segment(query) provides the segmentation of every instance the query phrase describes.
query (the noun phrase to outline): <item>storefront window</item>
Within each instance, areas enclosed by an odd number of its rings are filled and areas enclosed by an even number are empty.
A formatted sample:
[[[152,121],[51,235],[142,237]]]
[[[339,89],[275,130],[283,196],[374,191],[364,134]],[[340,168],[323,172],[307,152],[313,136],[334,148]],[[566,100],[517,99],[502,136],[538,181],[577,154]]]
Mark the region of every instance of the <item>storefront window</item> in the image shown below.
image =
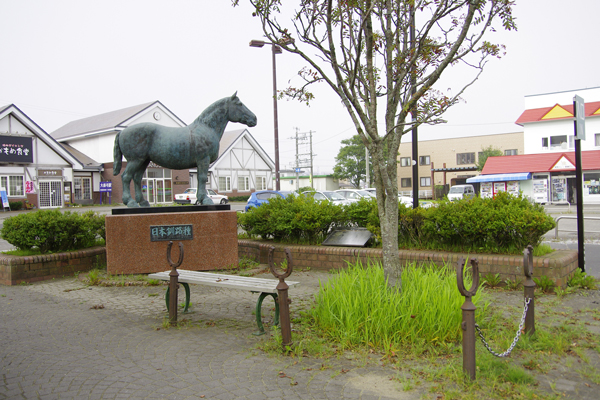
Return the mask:
[[[600,173],[584,173],[583,175],[584,185],[584,189],[586,188],[588,189],[588,195],[600,195]],[[584,194],[586,193],[585,189]]]
[[[5,188],[7,192],[7,197],[24,197],[24,177],[20,175],[16,176],[4,176],[0,177],[0,186]]]
[[[81,177],[74,177],[74,187],[73,194],[74,200],[91,200],[92,197],[91,192],[91,178]]]

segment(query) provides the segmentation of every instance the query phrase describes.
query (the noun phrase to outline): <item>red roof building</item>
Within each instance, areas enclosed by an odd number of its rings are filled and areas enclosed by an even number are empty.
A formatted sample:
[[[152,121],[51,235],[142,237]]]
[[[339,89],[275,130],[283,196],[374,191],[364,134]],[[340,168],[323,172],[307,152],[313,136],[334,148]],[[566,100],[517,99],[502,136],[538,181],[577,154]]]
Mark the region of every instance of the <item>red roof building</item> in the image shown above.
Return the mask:
[[[565,105],[554,104],[554,106],[525,110],[517,120],[515,124],[522,125],[527,123],[547,121],[554,121],[564,119],[568,119],[572,120],[574,118],[573,107],[573,103]],[[585,103],[585,118],[600,116],[600,101]]]
[[[563,152],[559,153],[532,154],[509,156],[489,157],[482,171],[482,175],[528,172],[533,173],[567,171],[575,171],[575,152]],[[582,152],[582,171],[595,170],[600,170],[600,150]]]
[[[505,190],[515,194],[522,193],[540,203],[553,202],[575,202],[579,190],[583,194],[584,203],[600,203],[600,117],[600,87],[528,96],[525,99],[526,109],[517,119],[516,124],[523,126],[524,154],[498,157],[489,157],[480,175],[467,179],[467,183],[480,184],[480,192],[482,196],[492,196],[499,192]],[[585,128],[585,138],[579,139],[582,161],[583,185],[579,186],[576,181],[574,105],[573,100],[576,95],[584,100]]]

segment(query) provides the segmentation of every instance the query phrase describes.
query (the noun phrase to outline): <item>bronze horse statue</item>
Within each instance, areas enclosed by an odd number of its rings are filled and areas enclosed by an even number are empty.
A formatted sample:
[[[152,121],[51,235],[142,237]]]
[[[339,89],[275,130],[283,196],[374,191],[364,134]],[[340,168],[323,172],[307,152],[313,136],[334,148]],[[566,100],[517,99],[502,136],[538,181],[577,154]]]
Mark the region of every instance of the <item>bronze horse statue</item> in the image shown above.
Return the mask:
[[[228,121],[242,123],[250,127],[257,125],[257,117],[239,99],[236,92],[233,96],[224,98],[215,102],[203,111],[199,117],[189,126],[175,128],[149,123],[136,124],[126,128],[116,135],[114,147],[114,166],[113,175],[118,175],[121,169],[122,155],[127,159],[127,164],[122,176],[123,192],[122,201],[129,207],[146,207],[150,206],[149,202],[143,198],[141,183],[144,172],[151,161],[165,168],[174,169],[180,169],[197,168],[198,191],[197,196],[198,204],[213,204],[212,200],[207,196],[206,185],[209,165],[217,159],[219,152],[219,144]],[[131,198],[130,183],[133,178],[135,193],[135,200]]]

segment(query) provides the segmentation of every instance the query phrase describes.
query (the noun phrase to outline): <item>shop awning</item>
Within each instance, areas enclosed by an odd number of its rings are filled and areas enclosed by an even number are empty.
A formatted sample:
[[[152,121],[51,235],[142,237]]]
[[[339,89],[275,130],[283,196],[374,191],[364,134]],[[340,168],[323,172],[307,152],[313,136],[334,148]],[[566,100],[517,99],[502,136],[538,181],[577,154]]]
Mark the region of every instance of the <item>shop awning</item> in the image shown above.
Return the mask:
[[[531,173],[508,173],[506,174],[499,174],[481,175],[474,177],[469,178],[465,181],[468,183],[491,182],[507,181],[511,181],[526,180],[531,179]]]

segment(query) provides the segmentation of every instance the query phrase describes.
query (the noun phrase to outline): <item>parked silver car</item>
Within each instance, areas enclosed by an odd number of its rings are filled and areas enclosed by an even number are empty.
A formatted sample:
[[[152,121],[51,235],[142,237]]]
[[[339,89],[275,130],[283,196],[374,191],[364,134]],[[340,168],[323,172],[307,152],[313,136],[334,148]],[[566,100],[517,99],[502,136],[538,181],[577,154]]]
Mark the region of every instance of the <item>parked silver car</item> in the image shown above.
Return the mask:
[[[346,199],[352,202],[356,202],[363,198],[371,199],[376,197],[375,195],[365,190],[351,189],[342,189],[334,191],[342,196]]]
[[[347,205],[351,203],[350,201],[345,198],[341,195],[333,191],[306,191],[301,193],[304,195],[311,196],[316,200],[323,201],[329,201],[335,204],[342,205]]]
[[[408,196],[404,196],[399,193],[398,195],[399,201],[399,203],[403,204],[407,206],[412,206],[413,204],[413,198]],[[376,188],[367,188],[363,190],[366,191],[370,193],[374,196],[376,196]]]

